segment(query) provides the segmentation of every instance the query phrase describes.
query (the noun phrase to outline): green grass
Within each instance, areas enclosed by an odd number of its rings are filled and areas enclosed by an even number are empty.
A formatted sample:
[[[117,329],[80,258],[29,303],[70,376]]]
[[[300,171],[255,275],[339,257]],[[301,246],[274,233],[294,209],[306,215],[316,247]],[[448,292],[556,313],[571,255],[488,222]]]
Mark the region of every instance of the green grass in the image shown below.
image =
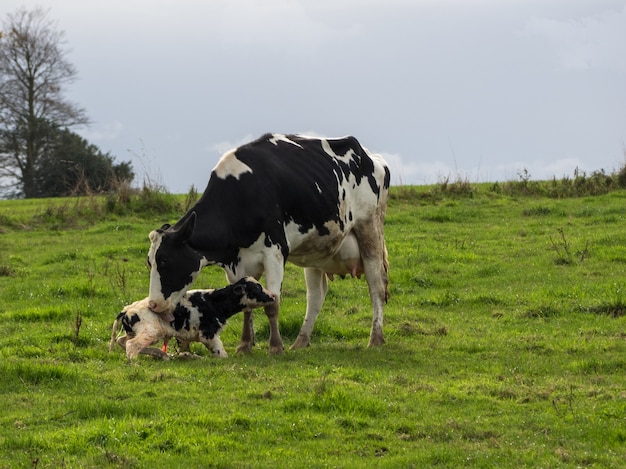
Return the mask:
[[[193,349],[203,359],[162,362],[144,356],[129,365],[121,349],[108,353],[111,323],[124,305],[147,295],[148,271],[145,265],[149,231],[183,214],[173,206],[163,215],[101,210],[94,200],[0,201],[0,399],[0,468],[113,467],[125,468],[158,467],[355,467],[623,467],[626,456],[626,191],[620,190],[592,197],[560,198],[493,191],[489,184],[442,194],[441,188],[393,188],[385,228],[391,267],[391,298],[385,312],[385,346],[371,350],[366,347],[372,317],[365,281],[335,280],[315,328],[311,348],[269,357],[267,322],[260,310],[256,315],[257,346],[251,355],[235,356],[242,316],[233,316],[221,337],[231,356],[224,360],[211,359],[197,343]],[[302,270],[288,264],[280,317],[281,331],[288,346],[295,338],[304,315],[305,293]],[[222,270],[209,267],[198,279],[197,286],[214,287],[226,284]]]

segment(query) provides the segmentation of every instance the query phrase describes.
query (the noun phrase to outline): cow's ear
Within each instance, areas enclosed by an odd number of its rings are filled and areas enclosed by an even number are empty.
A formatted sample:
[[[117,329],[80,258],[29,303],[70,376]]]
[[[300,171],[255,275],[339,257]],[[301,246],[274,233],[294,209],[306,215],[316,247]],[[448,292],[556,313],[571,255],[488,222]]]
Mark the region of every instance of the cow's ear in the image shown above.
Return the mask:
[[[180,242],[187,241],[185,240],[189,239],[195,227],[196,221],[197,216],[195,211],[190,214],[190,215],[175,232],[176,240]]]
[[[154,230],[149,233],[149,238],[151,242],[155,242],[159,234],[162,234],[171,227],[171,225],[166,223],[161,228]]]

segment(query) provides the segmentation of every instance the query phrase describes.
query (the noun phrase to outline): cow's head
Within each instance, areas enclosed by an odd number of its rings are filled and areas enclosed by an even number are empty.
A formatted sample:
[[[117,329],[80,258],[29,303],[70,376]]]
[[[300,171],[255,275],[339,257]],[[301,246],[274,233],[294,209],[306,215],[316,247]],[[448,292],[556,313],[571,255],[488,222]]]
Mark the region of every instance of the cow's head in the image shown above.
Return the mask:
[[[151,244],[148,256],[148,263],[151,270],[149,296],[149,307],[155,312],[162,312],[172,308],[180,301],[185,293],[190,287],[201,270],[207,263],[206,259],[187,244],[195,225],[197,215],[193,212],[177,229],[166,224],[159,229],[152,231],[149,236]]]

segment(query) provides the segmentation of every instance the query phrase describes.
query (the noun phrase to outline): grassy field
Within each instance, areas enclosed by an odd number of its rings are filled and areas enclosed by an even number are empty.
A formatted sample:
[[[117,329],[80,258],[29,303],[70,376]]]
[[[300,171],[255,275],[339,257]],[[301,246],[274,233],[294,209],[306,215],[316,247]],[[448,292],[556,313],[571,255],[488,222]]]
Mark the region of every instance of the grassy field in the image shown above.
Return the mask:
[[[111,323],[122,306],[147,295],[149,273],[145,265],[149,231],[183,214],[184,197],[167,210],[103,210],[101,204],[116,205],[105,199],[0,201],[0,400],[0,468],[116,467],[125,468],[287,467],[291,468],[430,467],[625,467],[626,450],[626,191],[590,197],[558,198],[506,195],[485,184],[461,195],[435,192],[432,187],[393,188],[386,224],[392,296],[385,312],[385,346],[373,349],[366,348],[372,316],[364,280],[334,280],[308,349],[269,357],[267,321],[261,311],[256,314],[257,346],[251,355],[235,356],[242,316],[234,316],[221,336],[230,358],[211,359],[197,343],[194,350],[202,359],[158,361],[145,357],[128,364],[121,349],[108,353]],[[302,270],[288,264],[280,319],[281,331],[287,345],[294,341],[304,316],[305,294]],[[225,285],[222,270],[207,268],[196,283],[199,288]]]

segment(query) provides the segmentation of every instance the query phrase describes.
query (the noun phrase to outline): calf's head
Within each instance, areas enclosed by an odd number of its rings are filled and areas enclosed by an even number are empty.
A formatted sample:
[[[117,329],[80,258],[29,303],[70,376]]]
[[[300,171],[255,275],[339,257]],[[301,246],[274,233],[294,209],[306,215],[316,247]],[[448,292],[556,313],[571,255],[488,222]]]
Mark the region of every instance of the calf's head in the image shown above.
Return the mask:
[[[230,286],[233,292],[238,299],[241,309],[251,308],[255,308],[268,305],[274,303],[277,299],[276,295],[263,287],[259,282],[252,277],[245,277]]]
[[[195,225],[196,215],[193,211],[177,228],[166,224],[159,229],[152,231],[149,236],[151,243],[148,255],[148,263],[150,267],[149,308],[156,312],[161,312],[172,309],[182,298],[202,269],[207,263],[206,259],[187,244]]]

